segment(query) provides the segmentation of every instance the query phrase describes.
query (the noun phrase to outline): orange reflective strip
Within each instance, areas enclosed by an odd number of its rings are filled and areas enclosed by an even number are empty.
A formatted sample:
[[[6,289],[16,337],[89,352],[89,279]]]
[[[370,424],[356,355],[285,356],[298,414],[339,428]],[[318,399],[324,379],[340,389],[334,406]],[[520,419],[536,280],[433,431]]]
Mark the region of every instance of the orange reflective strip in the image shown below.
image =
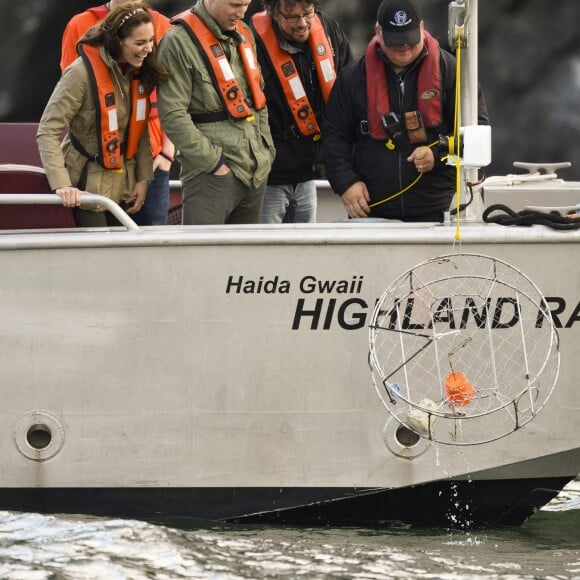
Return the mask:
[[[149,96],[145,91],[140,79],[131,79],[131,114],[126,146],[125,155],[126,159],[132,159],[137,153],[139,147],[139,143],[147,125],[151,109],[151,105]]]

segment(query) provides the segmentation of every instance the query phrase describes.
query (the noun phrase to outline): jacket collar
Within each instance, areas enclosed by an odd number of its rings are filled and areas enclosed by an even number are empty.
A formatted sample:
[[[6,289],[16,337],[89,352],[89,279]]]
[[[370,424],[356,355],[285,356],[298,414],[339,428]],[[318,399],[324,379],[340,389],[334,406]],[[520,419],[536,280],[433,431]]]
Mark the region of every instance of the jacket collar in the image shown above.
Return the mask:
[[[198,17],[202,19],[218,40],[227,41],[233,38],[236,44],[240,44],[243,40],[237,31],[228,32],[226,33],[222,30],[214,19],[205,8],[203,1],[199,1],[194,6],[192,10]]]

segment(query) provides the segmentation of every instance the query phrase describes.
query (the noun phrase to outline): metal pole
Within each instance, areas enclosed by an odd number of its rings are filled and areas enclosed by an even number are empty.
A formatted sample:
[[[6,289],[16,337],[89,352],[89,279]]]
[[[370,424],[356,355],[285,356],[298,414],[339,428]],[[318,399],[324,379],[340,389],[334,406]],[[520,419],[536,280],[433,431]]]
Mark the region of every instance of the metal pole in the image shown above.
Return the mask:
[[[465,47],[463,50],[463,64],[461,72],[462,114],[462,126],[474,125],[478,125],[478,0],[466,0],[466,14],[464,36],[465,34]]]
[[[453,0],[449,6],[449,42],[452,47],[456,47],[457,43],[458,29],[461,28],[462,47],[460,78],[461,100],[461,127],[478,125],[478,0]],[[478,168],[462,168],[461,183],[461,194],[462,202],[466,202],[469,198],[466,184],[478,182]],[[483,209],[483,204],[481,199],[478,195],[474,195],[474,199],[465,212],[466,219],[480,220]]]
[[[465,66],[461,77],[462,89],[466,93],[463,98],[462,113],[462,126],[478,125],[478,91],[479,87],[478,74],[478,0],[467,0],[467,17],[466,21],[468,34],[467,39]],[[480,220],[483,210],[483,202],[479,193],[475,192],[471,203],[466,210],[466,219],[471,220]],[[465,187],[463,193],[464,200],[468,195],[466,183],[476,183],[478,179],[478,168],[465,168],[461,186]]]

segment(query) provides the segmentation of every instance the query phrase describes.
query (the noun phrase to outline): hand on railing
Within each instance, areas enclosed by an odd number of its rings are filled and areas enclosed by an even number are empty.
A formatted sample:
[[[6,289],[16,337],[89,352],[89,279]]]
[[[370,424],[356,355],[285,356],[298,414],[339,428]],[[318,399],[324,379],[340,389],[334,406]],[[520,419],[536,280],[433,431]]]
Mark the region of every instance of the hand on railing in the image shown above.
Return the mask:
[[[106,197],[99,195],[85,192],[81,192],[80,197],[80,207],[84,209],[103,207],[112,214],[127,230],[136,231],[142,231],[140,227],[136,224],[118,204]],[[55,193],[45,194],[19,193],[0,193],[0,205],[59,205],[63,203],[63,198],[59,195]]]
[[[62,202],[65,207],[79,207],[81,204],[81,194],[89,194],[89,192],[79,189],[73,186],[66,186],[55,189],[55,193],[62,198]]]

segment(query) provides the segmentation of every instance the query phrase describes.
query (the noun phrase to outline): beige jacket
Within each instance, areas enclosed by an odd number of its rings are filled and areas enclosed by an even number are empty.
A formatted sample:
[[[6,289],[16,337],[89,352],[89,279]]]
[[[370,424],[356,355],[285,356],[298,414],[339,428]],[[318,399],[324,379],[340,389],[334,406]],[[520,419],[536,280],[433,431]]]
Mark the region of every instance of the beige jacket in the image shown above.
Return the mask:
[[[88,153],[95,155],[98,151],[97,128],[95,100],[89,79],[88,70],[82,59],[78,58],[64,71],[47,104],[39,124],[37,139],[40,156],[52,190],[78,184],[82,171],[87,159],[73,147],[67,134],[61,144],[61,136],[67,131],[71,131]],[[114,171],[105,169],[95,162],[89,162],[86,191],[102,195],[118,203],[130,196],[136,181],[151,181],[153,174],[152,161],[148,133],[146,130],[140,141],[137,155],[131,160],[123,160],[123,171]],[[111,71],[115,87],[119,133],[124,136],[129,121],[130,111],[130,83],[120,70],[116,63],[109,59],[101,47],[101,56]]]

